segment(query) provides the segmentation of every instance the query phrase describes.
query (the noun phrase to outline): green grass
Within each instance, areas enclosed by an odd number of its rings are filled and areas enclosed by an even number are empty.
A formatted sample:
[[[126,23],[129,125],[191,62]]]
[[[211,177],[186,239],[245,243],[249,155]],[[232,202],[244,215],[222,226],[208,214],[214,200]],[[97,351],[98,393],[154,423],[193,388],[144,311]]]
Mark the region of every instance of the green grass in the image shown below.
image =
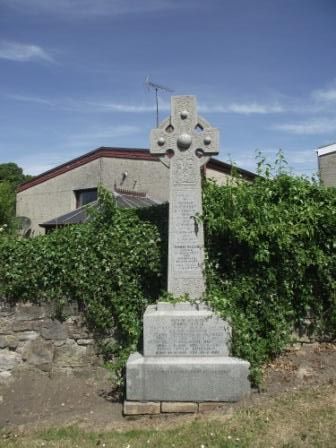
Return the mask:
[[[182,424],[157,422],[159,427],[155,429],[155,420],[144,419],[144,427],[148,422],[148,429],[139,429],[128,431],[98,432],[87,432],[75,427],[54,428],[43,431],[18,435],[13,432],[9,434],[4,431],[0,432],[1,439],[0,447],[13,448],[35,448],[40,447],[61,448],[89,448],[93,447],[108,448],[142,448],[147,447],[162,448],[204,448],[263,447],[272,448],[281,447],[286,448],[307,447],[336,448],[336,385],[325,385],[319,387],[293,392],[284,393],[279,398],[267,399],[254,406],[239,409],[229,416],[219,414],[213,415],[205,414],[194,418],[191,422]]]

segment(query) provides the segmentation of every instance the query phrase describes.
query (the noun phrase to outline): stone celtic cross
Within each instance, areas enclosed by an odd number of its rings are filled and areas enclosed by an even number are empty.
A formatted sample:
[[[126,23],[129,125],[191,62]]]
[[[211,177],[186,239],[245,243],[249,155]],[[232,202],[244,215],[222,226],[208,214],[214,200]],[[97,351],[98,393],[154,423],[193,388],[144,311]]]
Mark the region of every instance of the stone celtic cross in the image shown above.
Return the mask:
[[[204,242],[203,227],[196,217],[202,213],[201,178],[201,167],[209,160],[210,156],[218,154],[219,138],[218,130],[210,127],[209,123],[197,114],[196,98],[192,96],[178,96],[171,99],[171,116],[162,122],[158,128],[151,131],[151,139],[150,152],[155,155],[159,155],[170,168],[169,219],[168,285],[168,291],[175,296],[186,294],[195,299],[200,299],[205,291],[205,282],[203,273],[204,265]]]

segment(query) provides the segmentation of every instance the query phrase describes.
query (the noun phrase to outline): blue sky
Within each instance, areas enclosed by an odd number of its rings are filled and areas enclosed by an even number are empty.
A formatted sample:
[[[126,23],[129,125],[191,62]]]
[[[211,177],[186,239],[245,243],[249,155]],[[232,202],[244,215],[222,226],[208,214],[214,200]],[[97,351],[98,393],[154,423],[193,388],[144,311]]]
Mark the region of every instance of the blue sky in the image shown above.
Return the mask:
[[[12,161],[23,167],[26,173],[37,174],[100,146],[148,147],[150,129],[155,125],[155,95],[143,86],[147,75],[154,81],[174,89],[174,95],[197,95],[200,114],[221,131],[220,159],[233,161],[243,168],[255,171],[255,150],[261,150],[271,161],[279,148],[283,150],[293,172],[311,175],[317,170],[315,147],[336,141],[336,0],[40,0],[0,0],[0,163]],[[160,94],[160,120],[169,114],[169,94]]]

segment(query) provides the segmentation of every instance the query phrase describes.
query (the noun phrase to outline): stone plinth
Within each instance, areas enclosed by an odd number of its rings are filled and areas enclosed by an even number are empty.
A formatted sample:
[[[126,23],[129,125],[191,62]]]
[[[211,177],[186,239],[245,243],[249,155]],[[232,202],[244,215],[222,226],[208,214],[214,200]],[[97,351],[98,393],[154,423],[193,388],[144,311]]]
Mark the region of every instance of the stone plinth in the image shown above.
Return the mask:
[[[210,357],[144,357],[138,353],[131,355],[127,363],[127,375],[126,379],[127,389],[127,400],[137,401],[185,401],[189,402],[208,401],[221,401],[234,402],[239,400],[249,393],[250,387],[248,379],[249,363],[236,358],[220,356]]]
[[[249,362],[229,356],[230,352],[231,329],[229,324],[217,316],[205,305],[199,306],[184,302],[179,304],[161,303],[148,307],[144,315],[144,356],[139,353],[132,354],[128,360],[126,367],[126,390],[127,400],[133,402],[189,402],[193,403],[206,402],[233,402],[239,400],[249,393],[250,387],[248,378],[249,370]]]

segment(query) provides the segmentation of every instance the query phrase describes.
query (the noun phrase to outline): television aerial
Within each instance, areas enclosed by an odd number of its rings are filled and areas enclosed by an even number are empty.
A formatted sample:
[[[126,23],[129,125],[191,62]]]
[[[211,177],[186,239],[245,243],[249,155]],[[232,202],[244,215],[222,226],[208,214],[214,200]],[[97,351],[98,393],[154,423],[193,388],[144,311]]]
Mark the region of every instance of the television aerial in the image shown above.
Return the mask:
[[[158,84],[151,81],[148,75],[145,80],[145,85],[146,85],[148,89],[152,89],[155,91],[156,107],[156,127],[160,126],[159,125],[159,116],[158,97],[158,92],[159,90],[172,93],[174,91],[173,90],[169,88]]]

